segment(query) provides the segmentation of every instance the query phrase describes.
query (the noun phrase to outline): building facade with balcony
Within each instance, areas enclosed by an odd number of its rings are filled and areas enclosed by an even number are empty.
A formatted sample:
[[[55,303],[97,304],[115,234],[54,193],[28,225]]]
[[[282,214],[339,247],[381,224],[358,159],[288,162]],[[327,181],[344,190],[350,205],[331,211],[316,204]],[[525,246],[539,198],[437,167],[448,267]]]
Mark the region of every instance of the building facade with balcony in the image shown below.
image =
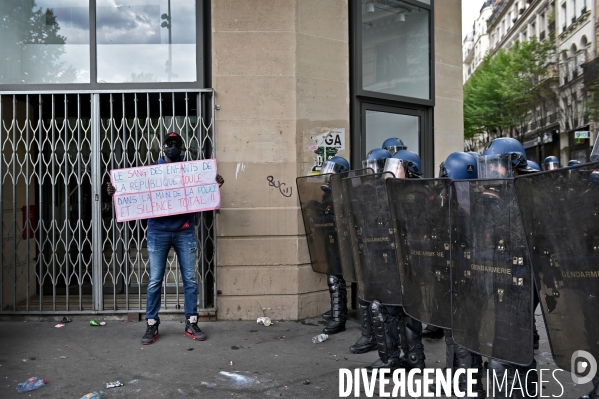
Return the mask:
[[[490,41],[490,54],[495,54],[500,48],[507,49],[517,41],[524,42],[535,36],[540,42],[555,38],[555,52],[547,59],[545,76],[539,76],[540,97],[537,105],[531,111],[526,121],[513,132],[514,136],[524,143],[529,159],[540,163],[549,155],[558,156],[563,164],[572,159],[587,160],[591,135],[586,140],[578,138],[583,134],[575,132],[593,130],[587,119],[584,108],[586,97],[583,75],[583,66],[595,57],[594,45],[597,39],[594,33],[594,4],[590,6],[591,1],[579,0],[496,0],[493,4],[492,13],[487,22]],[[488,137],[480,137],[472,146],[479,149],[488,141]]]
[[[587,95],[583,74],[585,65],[595,58],[595,5],[593,0],[563,0],[556,3],[556,53],[558,58],[559,82],[560,136],[560,160],[564,163],[571,159],[576,159],[582,162],[587,162],[590,154],[591,133],[594,129],[594,125],[589,121],[586,112]]]
[[[466,82],[471,75],[480,64],[489,51],[489,36],[487,28],[487,21],[492,13],[494,0],[486,0],[482,6],[478,17],[473,24],[472,31],[467,34],[463,42],[463,58],[464,82]]]

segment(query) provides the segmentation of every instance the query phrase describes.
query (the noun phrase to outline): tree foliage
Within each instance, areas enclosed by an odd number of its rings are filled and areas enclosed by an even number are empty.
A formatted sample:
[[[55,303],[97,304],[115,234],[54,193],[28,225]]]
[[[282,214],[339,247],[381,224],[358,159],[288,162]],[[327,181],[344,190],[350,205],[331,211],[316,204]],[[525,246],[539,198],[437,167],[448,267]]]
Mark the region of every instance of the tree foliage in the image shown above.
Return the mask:
[[[507,132],[517,130],[523,123],[527,115],[533,108],[538,101],[540,96],[539,77],[544,75],[546,71],[546,62],[550,53],[554,49],[551,41],[540,42],[533,37],[531,41],[523,42],[516,41],[508,50],[500,49],[493,56],[487,55],[479,66],[464,86],[464,126],[466,139],[472,139],[479,134],[487,133],[494,137],[501,137]]]

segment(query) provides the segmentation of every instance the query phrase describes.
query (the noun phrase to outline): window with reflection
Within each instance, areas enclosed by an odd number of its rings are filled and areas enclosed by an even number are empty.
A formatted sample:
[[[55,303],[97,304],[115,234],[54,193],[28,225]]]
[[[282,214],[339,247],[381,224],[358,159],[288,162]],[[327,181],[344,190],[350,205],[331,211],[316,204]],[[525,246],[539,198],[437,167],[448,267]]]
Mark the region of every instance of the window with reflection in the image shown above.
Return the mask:
[[[396,113],[366,110],[365,115],[366,147],[367,152],[375,148],[380,148],[385,140],[391,137],[395,137],[401,139],[408,150],[419,154],[419,135],[420,137],[419,117],[415,116]]]
[[[195,1],[185,0],[96,0],[97,79],[99,83],[152,82],[193,82],[197,80],[196,71],[196,22]]]
[[[369,91],[428,100],[431,96],[430,83],[431,68],[430,63],[430,10],[399,0],[362,0],[362,10],[361,14],[362,34],[361,42],[362,52],[362,81],[363,89]]]
[[[90,83],[89,12],[89,7],[87,1],[73,0],[0,0],[0,84]]]

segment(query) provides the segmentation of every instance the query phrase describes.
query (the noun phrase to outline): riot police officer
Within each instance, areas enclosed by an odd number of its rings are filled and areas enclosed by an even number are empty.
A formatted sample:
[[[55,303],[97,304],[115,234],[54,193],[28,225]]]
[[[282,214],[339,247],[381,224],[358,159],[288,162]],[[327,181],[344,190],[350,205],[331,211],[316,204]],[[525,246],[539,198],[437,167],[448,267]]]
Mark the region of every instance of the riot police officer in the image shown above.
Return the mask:
[[[544,163],[544,170],[553,170],[561,168],[559,160],[556,156],[549,156],[545,158]]]
[[[406,314],[402,306],[383,305],[379,300],[373,300],[370,306],[370,311],[380,358],[366,368],[369,373],[374,369],[387,368],[393,370],[400,368],[411,369],[423,369],[425,365],[425,359],[424,348],[422,344],[422,324]],[[421,158],[413,152],[406,150],[400,150],[387,160],[384,171],[392,171],[396,178],[419,178],[422,173]],[[400,349],[403,354],[400,358]]]
[[[330,296],[331,309],[323,314],[323,318],[327,320],[327,324],[322,331],[327,334],[334,334],[345,331],[345,325],[347,317],[347,294],[346,283],[342,275],[328,274],[327,280]],[[338,173],[346,172],[350,170],[349,162],[345,158],[338,156],[334,156],[323,164],[320,172],[321,174]]]
[[[370,302],[363,299],[358,291],[358,300],[361,322],[361,335],[357,341],[350,348],[350,352],[357,354],[365,353],[377,349],[377,343],[372,324],[372,320],[370,312]],[[383,171],[386,160],[392,156],[386,149],[372,149],[367,155],[366,159],[362,163],[363,168],[371,168],[375,173],[379,173]]]
[[[383,142],[382,149],[384,149],[388,151],[392,156],[396,153],[401,150],[407,150],[407,146],[404,145],[403,141],[398,138],[388,138]]]
[[[451,329],[443,329],[446,345],[446,368],[451,369],[453,373],[460,369],[475,369],[479,370],[473,375],[476,381],[473,391],[477,394],[476,398],[484,398],[486,397],[482,382],[483,365],[481,356],[455,343],[453,340]],[[474,156],[470,153],[458,152],[454,152],[448,156],[446,160],[440,166],[439,178],[446,177],[455,180],[476,179],[478,176],[476,159],[478,155]],[[459,387],[461,391],[466,391],[467,385],[466,372],[459,377]]]
[[[518,140],[511,138],[499,138],[492,141],[485,149],[482,155],[479,159],[479,177],[488,178],[505,178],[536,172],[528,165],[524,148]],[[533,357],[532,363],[527,366],[520,366],[492,358],[489,361],[489,369],[493,371],[496,377],[496,381],[503,381],[507,373],[507,386],[510,387],[514,384],[517,372],[524,390],[516,390],[516,392],[523,393],[523,398],[536,397],[536,395],[529,397],[528,392],[536,392],[536,388],[527,388],[531,386],[534,387],[536,383],[536,362]],[[505,388],[501,389],[495,386],[494,390],[496,399],[504,398],[508,398],[509,389]],[[545,166],[548,168],[556,168],[559,164],[555,159],[545,160]],[[538,298],[535,294],[535,301],[533,309],[538,305]],[[484,172],[480,169],[481,165],[488,166]],[[533,292],[535,291],[533,282]],[[505,164],[502,160],[506,160]],[[530,371],[530,375],[526,373]]]
[[[568,167],[573,166],[577,166],[581,164],[582,163],[578,160],[569,160],[567,164]]]
[[[527,160],[528,165],[533,169],[536,171],[541,171],[541,167],[537,163],[533,161]]]

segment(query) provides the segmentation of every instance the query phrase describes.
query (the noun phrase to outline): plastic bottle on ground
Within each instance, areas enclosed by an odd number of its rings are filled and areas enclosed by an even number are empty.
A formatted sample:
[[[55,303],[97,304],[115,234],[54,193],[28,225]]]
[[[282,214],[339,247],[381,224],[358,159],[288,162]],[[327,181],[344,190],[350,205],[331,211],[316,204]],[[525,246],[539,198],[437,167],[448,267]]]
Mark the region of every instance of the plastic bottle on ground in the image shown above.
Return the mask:
[[[324,341],[328,339],[328,335],[323,333],[320,334],[312,338],[312,341],[314,344],[323,342]]]
[[[35,376],[30,378],[26,381],[18,384],[17,389],[18,393],[22,393],[34,390],[48,383],[48,380],[40,377],[35,377]]]
[[[101,391],[94,391],[83,396],[79,399],[97,399],[102,398],[106,395],[105,392]]]
[[[271,319],[268,317],[260,317],[257,319],[257,323],[266,326],[270,326],[272,323]]]

